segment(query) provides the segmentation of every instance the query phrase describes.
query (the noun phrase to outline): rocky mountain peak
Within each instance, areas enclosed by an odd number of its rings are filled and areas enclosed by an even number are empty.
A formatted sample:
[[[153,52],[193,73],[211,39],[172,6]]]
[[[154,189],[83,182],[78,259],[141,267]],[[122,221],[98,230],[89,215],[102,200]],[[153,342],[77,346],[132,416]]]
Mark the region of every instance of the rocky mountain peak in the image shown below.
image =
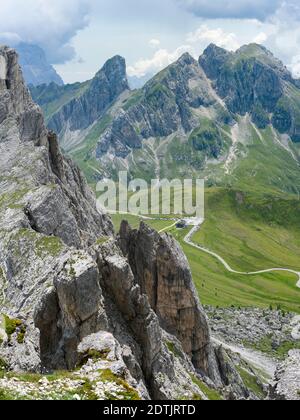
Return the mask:
[[[190,53],[186,52],[177,60],[177,64],[182,65],[187,65],[196,64],[196,60],[192,57]]]
[[[18,126],[21,141],[32,141],[36,144],[46,145],[46,130],[40,108],[34,104],[27,88],[25,85],[21,71],[18,62],[18,56],[14,50],[4,46],[0,48],[0,94],[1,98],[0,105],[0,123],[4,122],[8,117],[18,118],[19,122]]]
[[[134,93],[131,100],[134,105],[120,111],[109,128],[100,136],[95,156],[100,159],[111,148],[119,158],[126,158],[129,154],[131,148],[137,149],[141,148],[143,139],[153,137],[162,137],[170,135],[180,129],[186,132],[190,132],[199,121],[191,109],[196,109],[216,102],[216,98],[203,70],[189,53],[185,53],[176,61],[150,80],[138,94]]]
[[[124,58],[118,55],[116,55],[107,61],[102,68],[96,75],[92,83],[92,84],[100,79],[103,83],[105,79],[109,85],[112,91],[112,97],[116,97],[121,94],[125,90],[130,90],[128,83],[126,71],[126,62]]]
[[[119,55],[116,55],[111,58],[107,60],[100,71],[101,72],[102,71],[106,74],[109,79],[112,74],[118,73],[120,76],[126,77],[126,63],[125,58]]]
[[[132,176],[143,174],[153,178],[158,174],[182,176],[190,170],[207,175],[218,183],[219,174],[210,167],[212,159],[221,167],[221,178],[228,174],[227,164],[221,165],[226,158],[230,141],[235,142],[235,132],[231,132],[232,126],[240,123],[241,117],[252,116],[246,121],[250,128],[253,122],[258,129],[274,128],[282,135],[290,137],[294,142],[300,142],[300,130],[299,81],[294,80],[286,67],[263,46],[256,44],[249,44],[232,53],[211,43],[205,50],[198,63],[187,53],[153,77],[141,89],[130,92],[123,81],[125,63],[121,57],[111,58],[93,81],[66,87],[60,96],[55,89],[41,89],[35,96],[47,114],[51,109],[50,127],[61,134],[61,144],[80,164],[92,184],[103,177],[116,176],[117,171],[127,166]],[[115,85],[126,89],[114,100]],[[98,109],[98,97],[105,98],[106,107]],[[230,166],[238,166],[238,162],[233,162],[228,155]],[[165,163],[168,159],[175,161],[175,165]],[[67,97],[67,103],[61,106],[63,99]],[[153,146],[152,139],[161,146]],[[224,134],[224,125],[229,135]],[[89,94],[92,98],[86,103]]]
[[[213,79],[217,78],[218,75],[227,58],[232,54],[224,49],[219,47],[214,44],[210,44],[204,51],[202,55],[200,56],[199,61],[200,66],[203,68],[209,78]]]
[[[104,114],[107,109],[116,101],[121,94],[129,89],[126,73],[126,64],[124,58],[119,56],[115,56],[104,64],[101,70],[100,69],[92,80],[81,85],[74,87],[74,97],[58,108],[57,112],[50,118],[49,127],[63,136],[66,132],[72,132],[86,129]]]
[[[276,58],[272,52],[262,45],[253,43],[243,46],[235,52],[234,57],[235,55],[235,60],[255,60],[259,62],[265,66],[269,66],[273,71],[277,73],[280,78],[288,81],[293,82],[291,74],[283,63],[277,58]]]

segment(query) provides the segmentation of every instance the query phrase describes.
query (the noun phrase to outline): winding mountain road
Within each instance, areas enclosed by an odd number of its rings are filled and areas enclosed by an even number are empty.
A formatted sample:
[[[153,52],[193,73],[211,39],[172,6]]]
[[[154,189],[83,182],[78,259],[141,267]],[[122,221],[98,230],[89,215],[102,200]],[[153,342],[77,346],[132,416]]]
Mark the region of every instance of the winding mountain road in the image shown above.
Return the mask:
[[[184,239],[184,242],[189,245],[218,259],[228,271],[235,274],[251,276],[251,275],[255,275],[281,271],[282,272],[288,272],[294,274],[298,277],[298,281],[296,285],[300,289],[300,272],[291,269],[283,268],[272,268],[264,270],[257,271],[251,272],[241,272],[233,269],[221,256],[214,252],[209,250],[206,248],[199,245],[195,244],[192,240],[193,235],[199,230],[203,222],[202,222],[191,229]]]
[[[201,226],[204,222],[204,220],[193,226],[193,227],[184,238],[184,242],[189,245],[216,258],[216,259],[220,261],[227,271],[234,274],[245,275],[250,276],[275,272],[288,272],[297,276],[298,280],[296,284],[296,287],[300,288],[300,272],[291,269],[283,268],[273,268],[251,272],[243,272],[235,270],[218,254],[206,248],[194,243],[192,240],[193,235],[199,230]],[[173,221],[172,225],[166,227],[160,230],[159,233],[163,233],[176,226],[176,225],[180,219],[169,219]],[[169,220],[165,218],[160,218],[150,217],[139,215],[134,215],[140,218],[146,220]],[[131,214],[129,213],[121,213],[124,214]]]

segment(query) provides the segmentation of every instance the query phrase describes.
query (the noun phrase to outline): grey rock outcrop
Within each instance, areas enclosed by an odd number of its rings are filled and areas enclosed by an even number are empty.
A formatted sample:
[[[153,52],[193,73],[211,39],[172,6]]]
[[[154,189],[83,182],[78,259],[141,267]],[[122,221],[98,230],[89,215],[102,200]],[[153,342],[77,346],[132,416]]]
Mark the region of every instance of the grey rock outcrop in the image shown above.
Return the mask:
[[[278,367],[275,376],[275,380],[276,382],[270,393],[271,399],[280,400],[300,400],[300,396],[299,392],[300,388],[300,350],[291,350],[289,353],[289,357],[282,363]]]
[[[210,338],[210,333],[206,316],[201,306],[195,289],[187,260],[181,248],[173,238],[167,235],[161,236],[142,223],[139,231],[132,231],[127,223],[123,222],[120,232],[119,241],[121,249],[128,260],[138,284],[143,292],[148,296],[151,307],[158,317],[162,328],[179,339],[186,354],[188,354],[195,368],[201,371],[216,383],[221,383],[217,364]]]
[[[122,254],[116,244],[109,243],[108,245],[103,247],[98,255],[98,263],[102,278],[103,289],[108,293],[125,322],[127,333],[132,336],[131,340],[126,340],[129,344],[133,339],[136,344],[131,350],[130,354],[136,346],[137,352],[134,371],[142,375],[152,398],[159,399],[169,399],[175,396],[178,389],[182,389],[183,384],[191,390],[191,379],[188,372],[193,372],[194,368],[185,355],[184,351],[181,349],[182,360],[174,358],[167,347],[167,335],[161,327],[158,317],[152,309],[149,303],[148,296],[144,294],[135,279],[130,266],[127,260]],[[134,359],[127,356],[128,364],[130,367]],[[177,341],[177,345],[181,348],[181,344]]]

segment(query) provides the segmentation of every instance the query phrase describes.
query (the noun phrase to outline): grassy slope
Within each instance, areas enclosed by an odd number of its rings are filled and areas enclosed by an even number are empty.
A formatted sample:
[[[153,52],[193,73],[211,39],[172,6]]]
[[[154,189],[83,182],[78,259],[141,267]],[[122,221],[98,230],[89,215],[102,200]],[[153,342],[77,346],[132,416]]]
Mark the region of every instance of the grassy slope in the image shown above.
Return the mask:
[[[283,309],[294,312],[300,313],[300,289],[296,289],[296,276],[288,273],[277,273],[249,276],[238,275],[230,273],[224,268],[224,266],[213,257],[183,243],[183,238],[187,232],[181,231],[173,231],[174,236],[178,239],[182,246],[191,266],[194,280],[201,299],[202,303],[217,306],[224,307],[233,305],[238,306],[254,306],[258,307],[279,306]]]
[[[190,264],[194,280],[201,299],[201,303],[224,307],[233,305],[238,306],[256,306],[260,307],[279,306],[283,309],[300,313],[300,289],[296,289],[296,276],[288,273],[276,273],[251,276],[236,275],[228,272],[219,261],[213,257],[185,244],[183,240],[188,231],[172,229],[171,232],[181,244]],[[215,209],[212,215],[219,221],[220,225],[209,218],[204,227],[204,236],[206,235],[209,242],[206,246],[219,253],[237,268],[247,270],[247,266],[255,269],[266,268],[278,257],[276,265],[289,266],[300,269],[297,263],[299,252],[299,243],[297,237],[293,238],[293,232],[286,228],[283,233],[293,239],[286,239],[286,245],[279,245],[274,239],[270,244],[266,256],[263,243],[260,248],[260,238],[264,238],[265,233],[263,229],[268,230],[268,226],[261,223],[261,233],[252,226],[252,220],[250,215],[247,222],[244,214],[242,221],[232,215],[232,209],[221,206],[219,210]],[[139,223],[139,219],[133,216],[112,216],[117,230],[121,221],[124,217],[136,228]],[[159,230],[172,223],[165,221],[146,221],[150,225]],[[213,202],[219,202],[219,192],[214,190],[207,194]],[[248,250],[243,233],[248,237],[254,251],[248,255]],[[276,229],[270,228],[269,233],[276,237]],[[225,204],[228,199],[227,194],[223,192]],[[228,236],[222,232],[224,228],[228,229]],[[201,242],[201,231],[199,240],[197,234],[195,240]],[[286,246],[290,247],[291,251],[287,251]],[[239,252],[241,258],[235,255]],[[276,250],[277,257],[273,256]],[[220,214],[215,216],[215,212]]]
[[[200,231],[193,237],[194,241],[220,254],[234,269],[246,272],[278,267],[300,270],[300,202],[298,198],[298,191],[300,187],[300,169],[292,155],[276,142],[270,129],[260,130],[261,138],[251,125],[247,123],[239,132],[246,137],[240,146],[238,162],[233,172],[224,179],[225,188],[211,188],[206,191],[206,220]],[[248,277],[230,273],[213,257],[183,243],[186,232],[175,230],[171,231],[181,243],[190,263],[196,285],[203,303],[222,306],[234,305],[267,307],[271,304],[291,311],[300,312],[300,290],[296,288],[296,275],[279,272]],[[133,223],[137,226],[136,218],[132,219]]]
[[[98,121],[91,129],[84,141],[82,146],[79,147],[71,152],[70,151],[70,155],[79,166],[84,173],[89,183],[94,190],[101,171],[101,166],[96,158],[95,159],[94,153],[98,140],[100,136],[105,130],[111,121],[111,115],[106,115]],[[97,173],[98,170],[100,173]]]
[[[206,191],[206,221],[198,233],[194,235],[193,241],[218,253],[235,269],[239,271],[257,271],[269,268],[280,267],[295,269],[296,271],[300,270],[300,221],[299,217],[300,205],[299,201],[292,199],[274,198],[263,198],[259,196],[220,189],[212,189]]]
[[[60,87],[59,93],[55,99],[50,101],[42,106],[46,121],[48,123],[52,116],[56,113],[65,105],[72,100],[84,93],[85,90],[89,87],[90,81],[82,83],[78,83],[67,85]],[[40,98],[37,96],[36,101]],[[43,98],[45,101],[45,94]]]

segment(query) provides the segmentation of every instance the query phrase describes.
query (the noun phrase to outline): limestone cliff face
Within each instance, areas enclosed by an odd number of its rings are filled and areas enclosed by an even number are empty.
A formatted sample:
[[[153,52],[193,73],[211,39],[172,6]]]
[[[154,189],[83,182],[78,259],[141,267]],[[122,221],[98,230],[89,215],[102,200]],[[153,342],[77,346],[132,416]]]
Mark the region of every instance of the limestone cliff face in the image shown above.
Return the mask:
[[[225,102],[229,110],[235,114],[245,115],[250,112],[253,122],[260,128],[265,128],[271,123],[281,133],[289,134],[295,142],[299,142],[299,131],[298,120],[299,110],[296,104],[299,100],[299,82],[293,79],[291,74],[281,61],[275,58],[273,54],[261,45],[251,44],[242,47],[234,53],[225,50],[214,45],[210,45],[199,59],[199,63],[206,73],[207,77],[211,79],[218,94]]]
[[[81,174],[71,161],[61,155],[55,134],[47,130],[40,110],[32,101],[23,81],[15,51],[5,47],[0,49],[0,101],[1,105],[0,145],[0,356],[9,368],[15,371],[46,372],[53,370],[71,370],[82,363],[94,376],[93,381],[101,387],[100,369],[111,369],[133,386],[142,398],[169,399],[204,397],[192,377],[198,377],[215,387],[227,385],[224,370],[211,343],[208,324],[194,288],[186,258],[176,242],[167,235],[161,236],[142,224],[139,231],[133,231],[124,223],[118,238],[114,238],[112,224],[109,217],[96,211],[94,199]],[[246,397],[245,390],[238,384],[236,397]],[[6,328],[10,321],[14,328]]]
[[[158,317],[161,325],[167,332],[177,337],[182,344],[183,348],[196,368],[202,371],[216,382],[220,381],[217,363],[210,339],[210,333],[206,316],[200,304],[193,282],[188,262],[182,250],[178,244],[170,235],[160,235],[143,224],[138,231],[131,229],[125,221],[121,227],[119,238],[120,246],[124,254],[128,259],[136,280],[142,290],[148,297],[151,307]]]

